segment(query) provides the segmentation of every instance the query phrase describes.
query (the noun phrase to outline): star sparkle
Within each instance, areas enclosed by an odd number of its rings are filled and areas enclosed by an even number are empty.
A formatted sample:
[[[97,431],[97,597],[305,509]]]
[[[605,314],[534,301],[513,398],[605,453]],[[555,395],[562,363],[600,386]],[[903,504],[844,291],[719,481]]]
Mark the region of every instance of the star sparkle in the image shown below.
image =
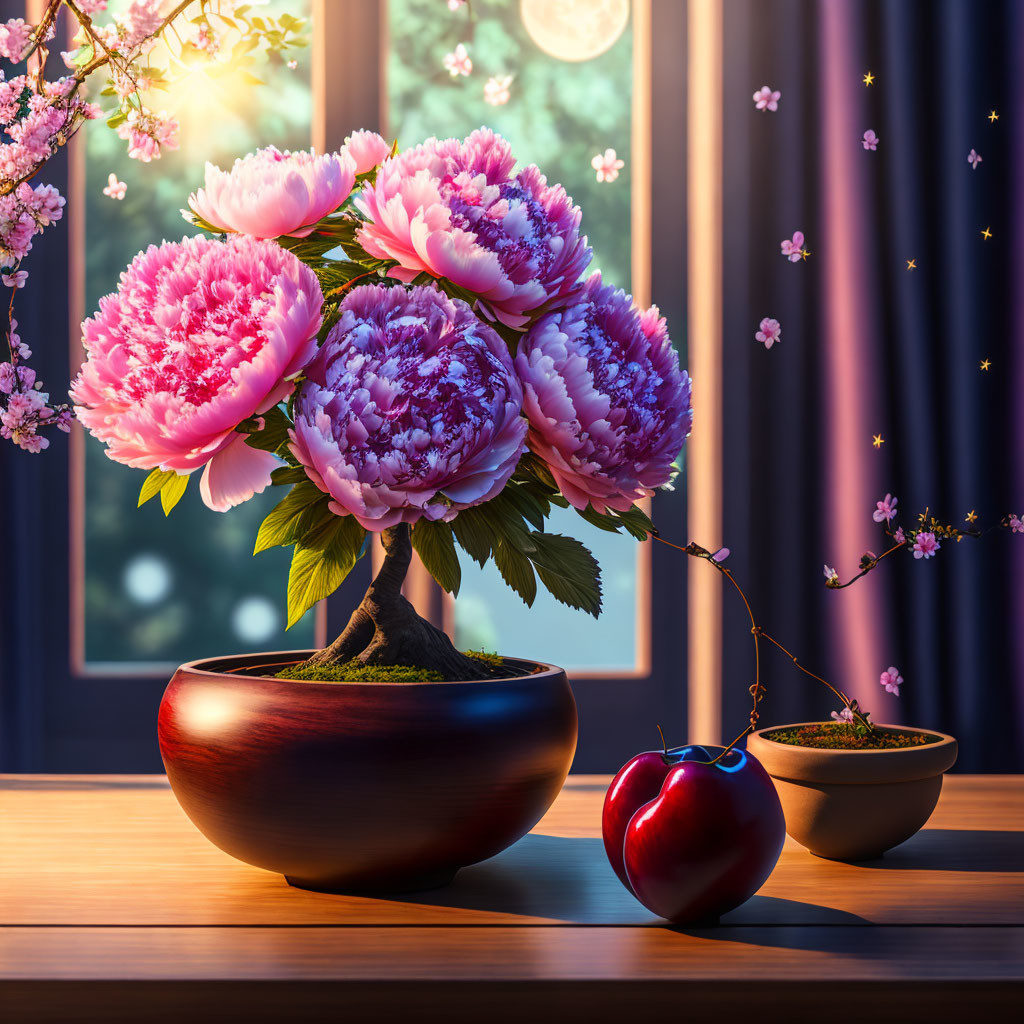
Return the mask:
[[[907,269],[908,271],[912,270],[917,269],[916,264],[916,259],[911,259],[906,261],[907,263]]]
[[[988,120],[992,123],[998,120],[999,116],[995,110],[993,109],[988,116]]]
[[[981,231],[981,234],[984,239],[987,240],[992,237],[992,233],[990,228],[986,227],[985,229]]]
[[[880,449],[885,442],[881,434],[873,435],[872,444],[875,449]]]
[[[980,362],[980,369],[986,372],[990,369],[991,361],[987,358]]]
[[[973,509],[966,515],[965,520],[966,522],[972,524],[976,522],[978,518],[977,513]]]
[[[812,253],[808,250],[803,247],[800,251],[800,256],[803,261],[806,261],[811,254]]]
[[[875,79],[875,77],[871,71],[869,70],[863,78],[863,81],[866,86],[872,85]]]

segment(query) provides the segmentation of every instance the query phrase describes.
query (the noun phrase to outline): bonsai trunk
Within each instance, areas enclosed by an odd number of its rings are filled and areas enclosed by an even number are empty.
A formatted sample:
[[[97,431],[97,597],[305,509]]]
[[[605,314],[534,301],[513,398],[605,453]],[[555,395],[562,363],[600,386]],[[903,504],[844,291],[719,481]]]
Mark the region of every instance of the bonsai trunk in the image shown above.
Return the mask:
[[[420,616],[401,592],[412,557],[411,531],[407,523],[382,531],[381,538],[385,553],[384,562],[340,636],[332,643],[308,659],[306,665],[339,665],[354,661],[369,665],[391,666],[402,665],[440,672],[447,681],[486,679],[502,674],[481,660],[460,653],[445,633]]]

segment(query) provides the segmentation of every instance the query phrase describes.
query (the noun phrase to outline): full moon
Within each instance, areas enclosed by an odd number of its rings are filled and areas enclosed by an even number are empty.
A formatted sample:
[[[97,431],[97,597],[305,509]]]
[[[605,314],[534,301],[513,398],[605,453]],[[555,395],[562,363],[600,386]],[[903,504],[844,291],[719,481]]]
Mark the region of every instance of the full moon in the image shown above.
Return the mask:
[[[592,59],[607,51],[621,36],[629,21],[630,8],[629,0],[520,0],[521,19],[529,35],[541,50],[563,61],[579,62]]]

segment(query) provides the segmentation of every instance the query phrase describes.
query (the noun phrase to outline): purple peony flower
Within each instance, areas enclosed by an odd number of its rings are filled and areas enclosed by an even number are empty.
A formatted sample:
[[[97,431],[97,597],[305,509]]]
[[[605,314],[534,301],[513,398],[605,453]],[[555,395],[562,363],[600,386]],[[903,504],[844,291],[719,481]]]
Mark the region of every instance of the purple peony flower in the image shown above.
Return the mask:
[[[422,273],[446,279],[480,297],[482,312],[512,327],[523,327],[540,307],[565,301],[589,263],[591,251],[579,233],[581,213],[560,185],[551,186],[533,164],[513,174],[515,159],[505,139],[482,127],[465,139],[430,140],[383,162],[373,184],[366,185],[355,203],[370,222],[359,231],[359,243],[375,258],[398,261],[390,275],[408,283]]]
[[[353,515],[366,529],[379,532],[398,523],[455,518],[458,510],[490,500],[504,487],[522,454],[528,424],[522,417],[522,387],[514,371],[505,343],[464,304],[429,287],[405,288],[366,284],[352,290],[341,305],[342,316],[305,372],[307,378],[297,398],[291,448],[315,484],[333,498],[330,508],[339,515]]]
[[[640,313],[626,293],[604,284],[597,272],[587,282],[577,303],[542,318],[527,334],[516,357],[516,367],[524,386],[524,410],[530,422],[529,447],[547,463],[564,496],[577,508],[624,510],[670,480],[674,461],[688,436],[692,422],[690,378],[680,367],[657,306]]]

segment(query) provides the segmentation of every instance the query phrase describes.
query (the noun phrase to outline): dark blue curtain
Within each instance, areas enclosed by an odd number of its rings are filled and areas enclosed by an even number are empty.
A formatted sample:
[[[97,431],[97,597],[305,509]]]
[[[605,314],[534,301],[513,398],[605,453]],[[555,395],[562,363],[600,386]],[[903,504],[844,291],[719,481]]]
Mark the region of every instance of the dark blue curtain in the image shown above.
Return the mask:
[[[983,539],[948,543],[927,563],[900,552],[847,591],[825,589],[822,563],[833,564],[844,579],[853,574],[865,548],[880,552],[884,538],[870,515],[886,492],[897,494],[905,523],[926,506],[942,520],[960,525],[972,509],[986,525],[1024,509],[1024,292],[1024,70],[1024,4],[1009,2],[878,0],[726,0],[724,52],[724,184],[725,544],[762,624],[814,670],[856,695],[877,719],[939,729],[959,737],[961,770],[1024,770],[1024,536],[999,531]],[[763,724],[827,717],[836,702],[776,651],[765,652]],[[744,725],[753,666],[745,610],[725,591],[724,732],[732,735]],[[797,230],[805,232],[808,260],[792,265],[780,255],[779,242]],[[783,340],[769,352],[753,339],[761,318],[780,320]],[[877,678],[892,663],[906,678],[899,700],[884,693]],[[756,111],[751,95],[765,83],[782,94],[777,112]],[[877,151],[864,150],[860,137],[870,128],[880,138]],[[975,171],[967,161],[972,148],[984,158]]]

